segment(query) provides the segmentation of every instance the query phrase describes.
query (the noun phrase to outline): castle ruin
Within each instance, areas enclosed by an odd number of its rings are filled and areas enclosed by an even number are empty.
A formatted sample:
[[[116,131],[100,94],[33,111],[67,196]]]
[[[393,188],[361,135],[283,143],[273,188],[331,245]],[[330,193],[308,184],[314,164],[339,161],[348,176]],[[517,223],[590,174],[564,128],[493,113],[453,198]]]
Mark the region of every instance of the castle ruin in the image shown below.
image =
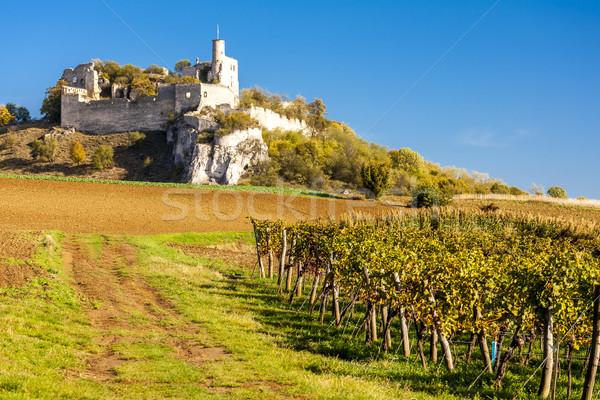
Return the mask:
[[[209,144],[197,138],[205,136],[205,130],[216,131],[218,126],[214,120],[200,112],[204,106],[224,110],[238,110],[239,103],[238,61],[225,55],[225,41],[213,39],[212,62],[200,62],[197,57],[195,64],[183,68],[181,76],[195,78],[198,83],[156,83],[156,96],[141,96],[129,86],[110,81],[105,77],[99,77],[93,62],[78,65],[75,69],[65,69],[61,78],[68,83],[61,88],[61,126],[88,133],[102,135],[134,131],[165,131],[167,142],[172,144],[174,164],[182,166],[182,180],[194,184],[216,183],[228,185],[236,183],[248,168],[268,159],[268,149],[262,137],[261,128],[251,128],[234,131],[226,136],[216,137]],[[281,129],[308,132],[306,122],[281,115],[271,110],[253,106],[246,110],[241,110],[257,121],[263,129]],[[154,80],[161,81],[169,74],[169,70],[154,70]]]
[[[183,77],[189,76],[202,81],[198,83],[172,84],[157,83],[157,94],[153,96],[139,98],[125,87],[116,83],[111,83],[105,78],[99,77],[93,62],[78,65],[75,69],[69,68],[63,71],[62,79],[68,83],[62,87],[61,106],[61,126],[74,128],[81,131],[96,134],[107,134],[134,131],[164,131],[169,121],[174,115],[197,111],[206,106],[223,109],[236,109],[239,103],[238,61],[225,55],[225,41],[217,38],[213,43],[212,62],[201,62],[197,60],[195,65],[185,67],[182,72]],[[100,95],[106,88],[110,88],[111,97],[104,99]],[[208,78],[203,82],[203,77]]]

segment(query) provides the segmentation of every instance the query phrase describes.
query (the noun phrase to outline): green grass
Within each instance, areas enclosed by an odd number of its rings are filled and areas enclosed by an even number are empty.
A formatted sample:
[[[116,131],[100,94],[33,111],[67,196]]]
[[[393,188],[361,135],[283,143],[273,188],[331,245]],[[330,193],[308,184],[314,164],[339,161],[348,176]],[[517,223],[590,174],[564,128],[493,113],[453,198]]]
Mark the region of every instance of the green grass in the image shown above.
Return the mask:
[[[313,190],[276,187],[250,186],[206,185],[199,185],[179,183],[159,182],[134,181],[118,180],[109,180],[85,178],[36,175],[27,175],[5,174],[0,174],[0,178],[38,180],[49,181],[72,182],[79,182],[141,186],[167,187],[218,190],[242,191],[279,194],[293,195],[311,197],[340,198],[341,197],[323,192]]]
[[[34,260],[53,274],[48,278],[37,278],[22,288],[0,288],[0,366],[0,398],[6,399],[19,398],[99,398],[107,391],[99,385],[87,380],[67,377],[71,371],[85,369],[84,359],[99,350],[82,306],[84,302],[62,278],[63,274],[59,248],[44,246],[39,248]],[[49,233],[59,247],[62,235]]]
[[[281,300],[272,281],[250,277],[250,271],[221,261],[189,256],[169,245],[174,243],[202,246],[227,246],[238,243],[252,244],[251,234],[246,233],[172,234],[147,237],[124,237],[137,250],[138,266],[116,265],[123,278],[141,276],[173,305],[176,313],[157,306],[153,311],[160,329],[144,327],[153,322],[136,310],[129,310],[124,318],[129,324],[98,333],[90,323],[87,312],[98,306],[79,295],[70,286],[62,268],[60,248],[64,235],[52,231],[52,239],[39,246],[34,261],[52,271],[49,278],[35,280],[23,288],[0,288],[0,394],[0,399],[41,398],[66,398],[89,399],[109,398],[248,399],[292,398],[339,399],[510,399],[540,362],[539,355],[534,358],[530,367],[512,365],[502,392],[493,387],[493,376],[485,374],[471,390],[467,389],[483,368],[477,349],[472,364],[467,368],[461,360],[467,346],[457,342],[458,368],[456,373],[447,373],[444,368],[430,365],[430,372],[424,371],[414,354],[409,360],[393,352],[377,357],[378,345],[364,346],[362,334],[352,341],[350,335],[364,310],[357,306],[355,317],[340,329],[330,326],[331,316],[327,315],[325,325],[319,325],[316,316],[307,314],[307,304],[299,313],[304,297],[290,305]],[[108,351],[122,361],[112,369],[116,375],[103,383],[86,378],[86,359]],[[211,348],[222,348],[221,356],[190,364],[179,358],[176,343],[180,342]],[[93,259],[102,253],[102,247],[116,242],[117,238],[90,235],[76,238],[83,245],[91,245]],[[535,399],[539,373],[528,384],[519,399]],[[105,336],[124,338],[105,347],[98,343],[98,338]],[[562,373],[556,398],[564,398],[566,373]],[[580,391],[582,381],[577,372],[573,390],[575,398]],[[574,371],[579,371],[582,363],[579,359],[574,364]]]

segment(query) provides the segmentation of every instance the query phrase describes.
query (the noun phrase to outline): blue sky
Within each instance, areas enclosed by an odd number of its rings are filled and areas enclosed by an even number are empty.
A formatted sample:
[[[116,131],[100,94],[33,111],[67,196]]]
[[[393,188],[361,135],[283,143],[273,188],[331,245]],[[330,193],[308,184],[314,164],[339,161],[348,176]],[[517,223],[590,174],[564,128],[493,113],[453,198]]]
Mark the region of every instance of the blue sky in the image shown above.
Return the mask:
[[[77,1],[10,1],[4,2],[0,37],[4,38],[0,58],[0,103],[13,102],[25,106],[38,115],[45,88],[54,84],[64,69],[95,58],[145,66],[156,64],[172,68],[180,58],[209,60],[217,23],[226,42],[226,53],[239,60],[241,87],[262,86],[272,92],[323,98],[331,119],[347,122],[363,138],[392,148],[409,147],[442,166],[455,166],[486,173],[527,190],[533,182],[547,187],[562,185],[571,197],[583,196],[600,199],[600,180],[597,174],[600,144],[600,1],[459,1],[254,1],[186,2],[97,0]],[[468,29],[473,28],[422,80],[418,81]],[[147,43],[147,48],[110,9],[107,5]],[[397,101],[397,105],[381,120],[382,115]]]

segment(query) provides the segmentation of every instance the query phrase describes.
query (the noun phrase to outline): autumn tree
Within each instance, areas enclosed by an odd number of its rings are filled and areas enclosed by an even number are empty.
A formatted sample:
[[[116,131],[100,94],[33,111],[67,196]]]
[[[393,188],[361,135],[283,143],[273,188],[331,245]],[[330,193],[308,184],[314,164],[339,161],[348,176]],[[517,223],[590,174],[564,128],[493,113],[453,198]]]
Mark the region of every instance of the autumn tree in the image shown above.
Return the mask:
[[[391,150],[389,153],[392,164],[392,167],[401,169],[411,174],[416,174],[423,166],[423,159],[421,155],[417,152],[413,151],[409,148],[402,148],[398,150]]]
[[[150,81],[147,75],[141,75],[133,78],[130,85],[132,93],[135,93],[135,98],[149,97],[156,95],[156,88],[155,84]]]
[[[307,121],[310,127],[316,132],[321,133],[329,126],[330,122],[324,115],[327,114],[326,107],[322,100],[316,97],[313,102],[312,102],[307,105],[308,113]]]
[[[9,124],[15,120],[15,117],[8,111],[6,107],[0,107],[0,126]]]
[[[85,160],[85,158],[86,154],[82,144],[78,141],[74,141],[71,145],[70,152],[70,157],[73,162],[77,165],[78,165]]]
[[[385,190],[391,186],[390,177],[390,168],[386,163],[376,162],[364,163],[361,168],[361,177],[364,187],[370,190],[374,194],[375,199],[379,199]]]
[[[62,86],[68,85],[66,81],[61,79],[57,82],[56,86],[48,88],[46,91],[46,95],[43,101],[40,111],[44,118],[51,122],[60,122],[61,114],[61,96]]]

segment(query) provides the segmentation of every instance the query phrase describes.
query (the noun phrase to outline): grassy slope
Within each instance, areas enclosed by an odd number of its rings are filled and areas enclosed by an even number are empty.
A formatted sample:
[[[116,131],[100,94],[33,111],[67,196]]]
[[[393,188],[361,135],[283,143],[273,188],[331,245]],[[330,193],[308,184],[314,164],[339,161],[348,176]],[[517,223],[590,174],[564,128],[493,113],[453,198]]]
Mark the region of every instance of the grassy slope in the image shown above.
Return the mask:
[[[106,382],[96,382],[86,377],[86,359],[104,351],[97,343],[100,333],[91,327],[86,312],[95,307],[94,302],[78,296],[69,285],[59,256],[61,234],[54,233],[59,248],[40,247],[34,262],[53,272],[50,279],[38,279],[22,289],[0,289],[0,330],[5,333],[0,337],[0,398],[167,398],[296,398],[433,399],[476,398],[512,398],[540,362],[539,355],[534,355],[531,367],[512,366],[505,380],[504,390],[500,392],[492,386],[493,376],[485,374],[471,390],[466,390],[483,368],[476,348],[473,362],[467,369],[461,361],[455,374],[446,373],[442,365],[430,366],[430,372],[423,371],[414,355],[409,360],[395,353],[377,357],[377,345],[364,348],[361,336],[354,340],[350,339],[354,327],[360,321],[362,310],[357,309],[355,318],[340,331],[326,324],[320,327],[306,311],[297,312],[303,305],[303,298],[291,306],[284,303],[271,282],[250,277],[250,271],[218,261],[188,256],[168,245],[174,243],[203,246],[242,242],[252,245],[252,236],[247,233],[180,234],[125,238],[137,251],[138,265],[122,271],[125,275],[139,273],[175,306],[179,316],[161,322],[177,335],[179,329],[196,323],[200,328],[192,339],[207,347],[222,346],[229,355],[195,366],[173,358],[174,349],[165,343],[161,333],[136,334],[135,340],[114,345],[109,349],[127,362],[114,368],[116,376]],[[94,258],[114,238],[91,234],[77,239]],[[538,378],[534,376],[519,399],[534,399]],[[455,352],[463,356],[467,347],[458,338]],[[577,372],[573,392],[578,394],[582,382]],[[562,374],[558,396],[562,396],[566,374]],[[574,371],[581,369],[581,361],[576,357]],[[130,337],[132,332],[113,332]]]
[[[139,144],[132,144],[127,133],[108,135],[90,135],[77,132],[64,136],[58,136],[59,149],[57,160],[47,163],[37,162],[31,159],[31,143],[54,129],[62,130],[47,123],[31,123],[16,126],[0,128],[0,178],[17,178],[66,181],[91,182],[137,185],[154,185],[154,186],[235,190],[302,195],[324,196],[325,194],[314,190],[286,188],[243,186],[195,185],[172,183],[178,179],[176,169],[172,162],[168,145],[164,133],[156,132],[146,133],[146,139]],[[115,167],[100,171],[94,169],[91,164],[91,155],[101,145],[108,145],[115,149]],[[88,158],[80,165],[73,165],[69,158],[70,144],[77,140],[83,144]],[[10,146],[5,148],[6,139],[10,139]],[[152,161],[146,165],[147,160]]]
[[[94,303],[79,297],[70,286],[62,268],[59,248],[40,247],[35,262],[54,272],[49,279],[37,279],[21,289],[0,289],[0,328],[4,333],[0,338],[0,398],[166,398],[219,398],[226,393],[229,398],[280,398],[285,397],[330,398],[403,398],[430,399],[427,394],[412,394],[380,378],[355,372],[363,369],[357,364],[290,348],[276,331],[263,322],[264,316],[277,311],[273,295],[268,293],[262,285],[248,281],[247,272],[218,262],[192,258],[162,243],[164,241],[207,244],[238,240],[252,241],[248,234],[235,235],[210,234],[206,235],[177,235],[154,237],[129,237],[128,241],[139,249],[139,270],[123,272],[142,272],[162,294],[172,300],[180,314],[178,321],[163,321],[174,328],[194,322],[202,327],[197,339],[205,346],[223,346],[231,355],[196,366],[172,358],[173,349],[161,343],[157,337],[142,336],[125,346],[120,344],[110,349],[129,362],[114,368],[118,375],[111,381],[99,383],[87,378],[85,359],[103,351],[96,341],[100,333],[91,328],[85,312],[94,308]],[[102,236],[80,237],[80,243],[94,255],[101,249]],[[55,232],[55,240],[60,243],[61,235]]]
[[[26,286],[18,289],[8,288],[0,288],[0,330],[2,334],[0,342],[0,398],[54,398],[62,396],[77,398],[94,398],[104,391],[100,386],[89,381],[78,379],[64,379],[71,371],[84,369],[84,358],[98,351],[98,347],[93,341],[94,333],[89,330],[89,323],[85,315],[86,299],[79,298],[69,285],[62,269],[62,261],[60,257],[60,244],[61,234],[54,233],[55,241],[59,243],[56,247],[43,247],[38,250],[35,263],[46,267],[51,274],[49,278],[37,278]]]

